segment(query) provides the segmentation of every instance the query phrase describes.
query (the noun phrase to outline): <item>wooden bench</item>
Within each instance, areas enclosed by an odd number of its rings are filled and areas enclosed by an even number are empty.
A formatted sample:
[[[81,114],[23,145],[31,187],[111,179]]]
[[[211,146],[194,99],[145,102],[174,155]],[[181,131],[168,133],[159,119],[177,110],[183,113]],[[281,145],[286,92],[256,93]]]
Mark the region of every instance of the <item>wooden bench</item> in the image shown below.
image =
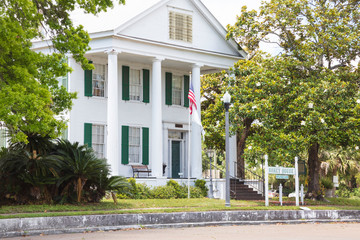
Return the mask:
[[[137,172],[137,177],[141,176],[140,175],[140,173],[147,173],[147,176],[150,176],[151,170],[147,168],[149,167],[146,165],[131,165],[133,173],[133,175],[134,179]]]

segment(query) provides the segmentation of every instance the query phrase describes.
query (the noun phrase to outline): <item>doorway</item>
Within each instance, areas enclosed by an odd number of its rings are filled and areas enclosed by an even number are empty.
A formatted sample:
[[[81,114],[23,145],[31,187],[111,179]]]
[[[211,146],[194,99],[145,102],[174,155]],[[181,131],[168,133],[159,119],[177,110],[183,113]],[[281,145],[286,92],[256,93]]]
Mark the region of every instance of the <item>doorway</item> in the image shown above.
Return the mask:
[[[181,177],[179,173],[181,172],[181,141],[172,140],[171,143],[171,164],[172,168],[171,175],[172,178],[179,178]]]

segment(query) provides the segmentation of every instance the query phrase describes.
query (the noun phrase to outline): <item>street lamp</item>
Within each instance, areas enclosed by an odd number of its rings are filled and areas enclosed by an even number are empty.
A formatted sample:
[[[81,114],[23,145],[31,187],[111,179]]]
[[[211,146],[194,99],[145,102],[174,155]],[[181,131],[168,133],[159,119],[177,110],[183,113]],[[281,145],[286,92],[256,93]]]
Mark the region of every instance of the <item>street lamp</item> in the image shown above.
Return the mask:
[[[223,97],[223,99],[225,110],[225,135],[226,133],[225,140],[226,162],[226,186],[225,205],[226,207],[230,207],[230,185],[229,166],[229,160],[230,162],[229,155],[230,151],[229,150],[229,109],[231,98],[230,94],[226,91],[226,92]]]
[[[210,149],[207,152],[207,154],[210,160],[210,164],[209,168],[210,172],[210,182],[209,197],[210,198],[212,199],[213,197],[213,189],[212,174],[212,160],[214,156],[214,150]]]

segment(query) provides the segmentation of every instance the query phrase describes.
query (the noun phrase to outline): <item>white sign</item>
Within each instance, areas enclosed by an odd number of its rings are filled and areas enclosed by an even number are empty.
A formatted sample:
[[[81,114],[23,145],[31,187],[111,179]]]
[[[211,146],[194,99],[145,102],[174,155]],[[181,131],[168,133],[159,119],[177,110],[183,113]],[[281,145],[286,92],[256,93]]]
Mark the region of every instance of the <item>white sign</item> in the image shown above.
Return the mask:
[[[267,167],[269,168],[269,172],[267,173],[271,174],[275,174],[279,175],[277,174],[290,175],[295,175],[295,168],[291,168],[277,167]]]
[[[338,176],[333,176],[333,183],[334,187],[339,187],[339,185]]]

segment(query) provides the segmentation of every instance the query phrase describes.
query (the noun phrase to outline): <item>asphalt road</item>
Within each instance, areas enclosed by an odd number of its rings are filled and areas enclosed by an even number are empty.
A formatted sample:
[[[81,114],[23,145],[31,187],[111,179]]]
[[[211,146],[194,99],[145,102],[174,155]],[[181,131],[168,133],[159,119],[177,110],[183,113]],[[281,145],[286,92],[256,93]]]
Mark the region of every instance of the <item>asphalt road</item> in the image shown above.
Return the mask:
[[[6,238],[10,240],[98,240],[134,240],[138,239],[145,240],[178,240],[182,239],[191,240],[213,240],[211,239],[232,240],[238,239],[245,240],[306,240],[360,240],[360,223],[333,223],[331,224],[307,224],[285,225],[281,224],[275,225],[259,225],[237,226],[204,227],[184,228],[152,229],[130,230],[125,230],[106,232],[99,232],[55,235],[43,236],[35,236],[11,238]]]

